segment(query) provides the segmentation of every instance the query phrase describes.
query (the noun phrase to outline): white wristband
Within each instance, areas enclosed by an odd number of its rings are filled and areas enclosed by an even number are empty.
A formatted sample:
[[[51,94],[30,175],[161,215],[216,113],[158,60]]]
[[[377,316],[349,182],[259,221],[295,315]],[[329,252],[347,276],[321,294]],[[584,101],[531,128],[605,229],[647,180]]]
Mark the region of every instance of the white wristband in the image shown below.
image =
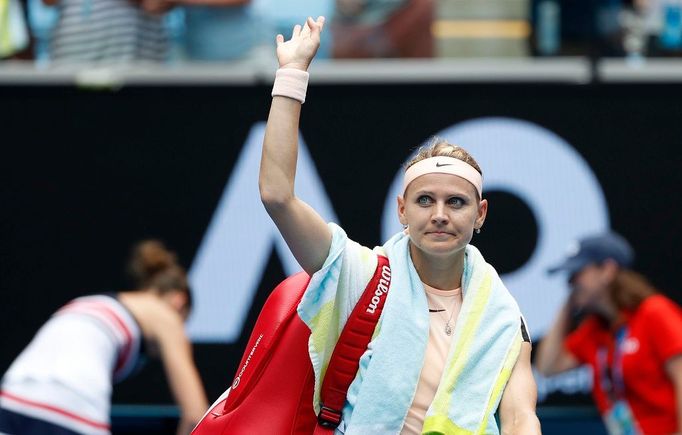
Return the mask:
[[[272,96],[282,96],[294,99],[303,104],[305,100],[309,76],[308,72],[292,68],[281,68],[277,70],[272,92]]]

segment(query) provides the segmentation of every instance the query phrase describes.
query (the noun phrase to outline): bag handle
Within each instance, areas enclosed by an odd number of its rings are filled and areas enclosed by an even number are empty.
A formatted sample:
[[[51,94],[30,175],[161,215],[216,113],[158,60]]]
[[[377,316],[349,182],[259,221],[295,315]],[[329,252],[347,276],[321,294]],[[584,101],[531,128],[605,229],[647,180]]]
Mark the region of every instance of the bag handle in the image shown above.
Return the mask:
[[[321,407],[314,435],[331,434],[339,424],[348,389],[357,374],[360,359],[372,338],[386,300],[391,278],[391,271],[388,258],[379,254],[377,267],[373,276],[353,310],[344,327],[332,354],[321,388]]]

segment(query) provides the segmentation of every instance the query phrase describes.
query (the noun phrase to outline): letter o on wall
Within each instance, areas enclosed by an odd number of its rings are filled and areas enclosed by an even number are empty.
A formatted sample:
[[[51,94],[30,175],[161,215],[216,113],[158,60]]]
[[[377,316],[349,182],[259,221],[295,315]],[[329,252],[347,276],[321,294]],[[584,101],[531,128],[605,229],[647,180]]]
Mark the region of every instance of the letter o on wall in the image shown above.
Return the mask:
[[[546,269],[562,259],[568,246],[578,238],[609,229],[608,209],[601,186],[587,163],[570,144],[554,133],[536,124],[511,118],[479,118],[457,124],[437,133],[439,137],[465,148],[476,158],[484,171],[484,192],[501,191],[515,196],[524,202],[533,213],[538,227],[537,241],[533,252],[527,262],[517,269],[501,276],[507,287],[519,303],[534,338],[542,337],[550,326],[557,311],[567,296],[565,276],[548,276]],[[397,174],[388,193],[382,218],[382,236],[384,241],[402,228],[397,219],[396,197],[401,194],[403,174],[402,168]],[[472,243],[476,244],[475,236]]]

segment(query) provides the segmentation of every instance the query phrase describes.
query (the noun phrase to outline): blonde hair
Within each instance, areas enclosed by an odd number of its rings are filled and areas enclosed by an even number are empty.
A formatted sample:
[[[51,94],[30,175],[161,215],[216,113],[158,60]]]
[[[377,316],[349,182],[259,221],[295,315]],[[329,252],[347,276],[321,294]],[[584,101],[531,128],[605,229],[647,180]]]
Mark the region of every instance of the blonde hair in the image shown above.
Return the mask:
[[[463,148],[459,146],[451,144],[442,138],[437,137],[433,137],[428,144],[422,146],[418,149],[417,153],[411,160],[406,163],[405,170],[418,162],[428,158],[440,156],[445,157],[451,157],[463,161],[471,166],[483,175],[481,168],[471,154]]]

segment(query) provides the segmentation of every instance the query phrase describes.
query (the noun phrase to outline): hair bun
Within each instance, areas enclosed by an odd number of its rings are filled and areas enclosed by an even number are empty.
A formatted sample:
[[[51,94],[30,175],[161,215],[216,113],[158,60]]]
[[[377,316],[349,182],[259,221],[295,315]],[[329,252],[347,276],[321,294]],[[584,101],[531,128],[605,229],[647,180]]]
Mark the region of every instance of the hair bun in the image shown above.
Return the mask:
[[[129,271],[139,286],[143,286],[150,281],[150,279],[159,273],[173,267],[177,266],[177,258],[175,254],[167,249],[161,241],[157,240],[146,240],[136,244],[133,248],[129,266]]]

